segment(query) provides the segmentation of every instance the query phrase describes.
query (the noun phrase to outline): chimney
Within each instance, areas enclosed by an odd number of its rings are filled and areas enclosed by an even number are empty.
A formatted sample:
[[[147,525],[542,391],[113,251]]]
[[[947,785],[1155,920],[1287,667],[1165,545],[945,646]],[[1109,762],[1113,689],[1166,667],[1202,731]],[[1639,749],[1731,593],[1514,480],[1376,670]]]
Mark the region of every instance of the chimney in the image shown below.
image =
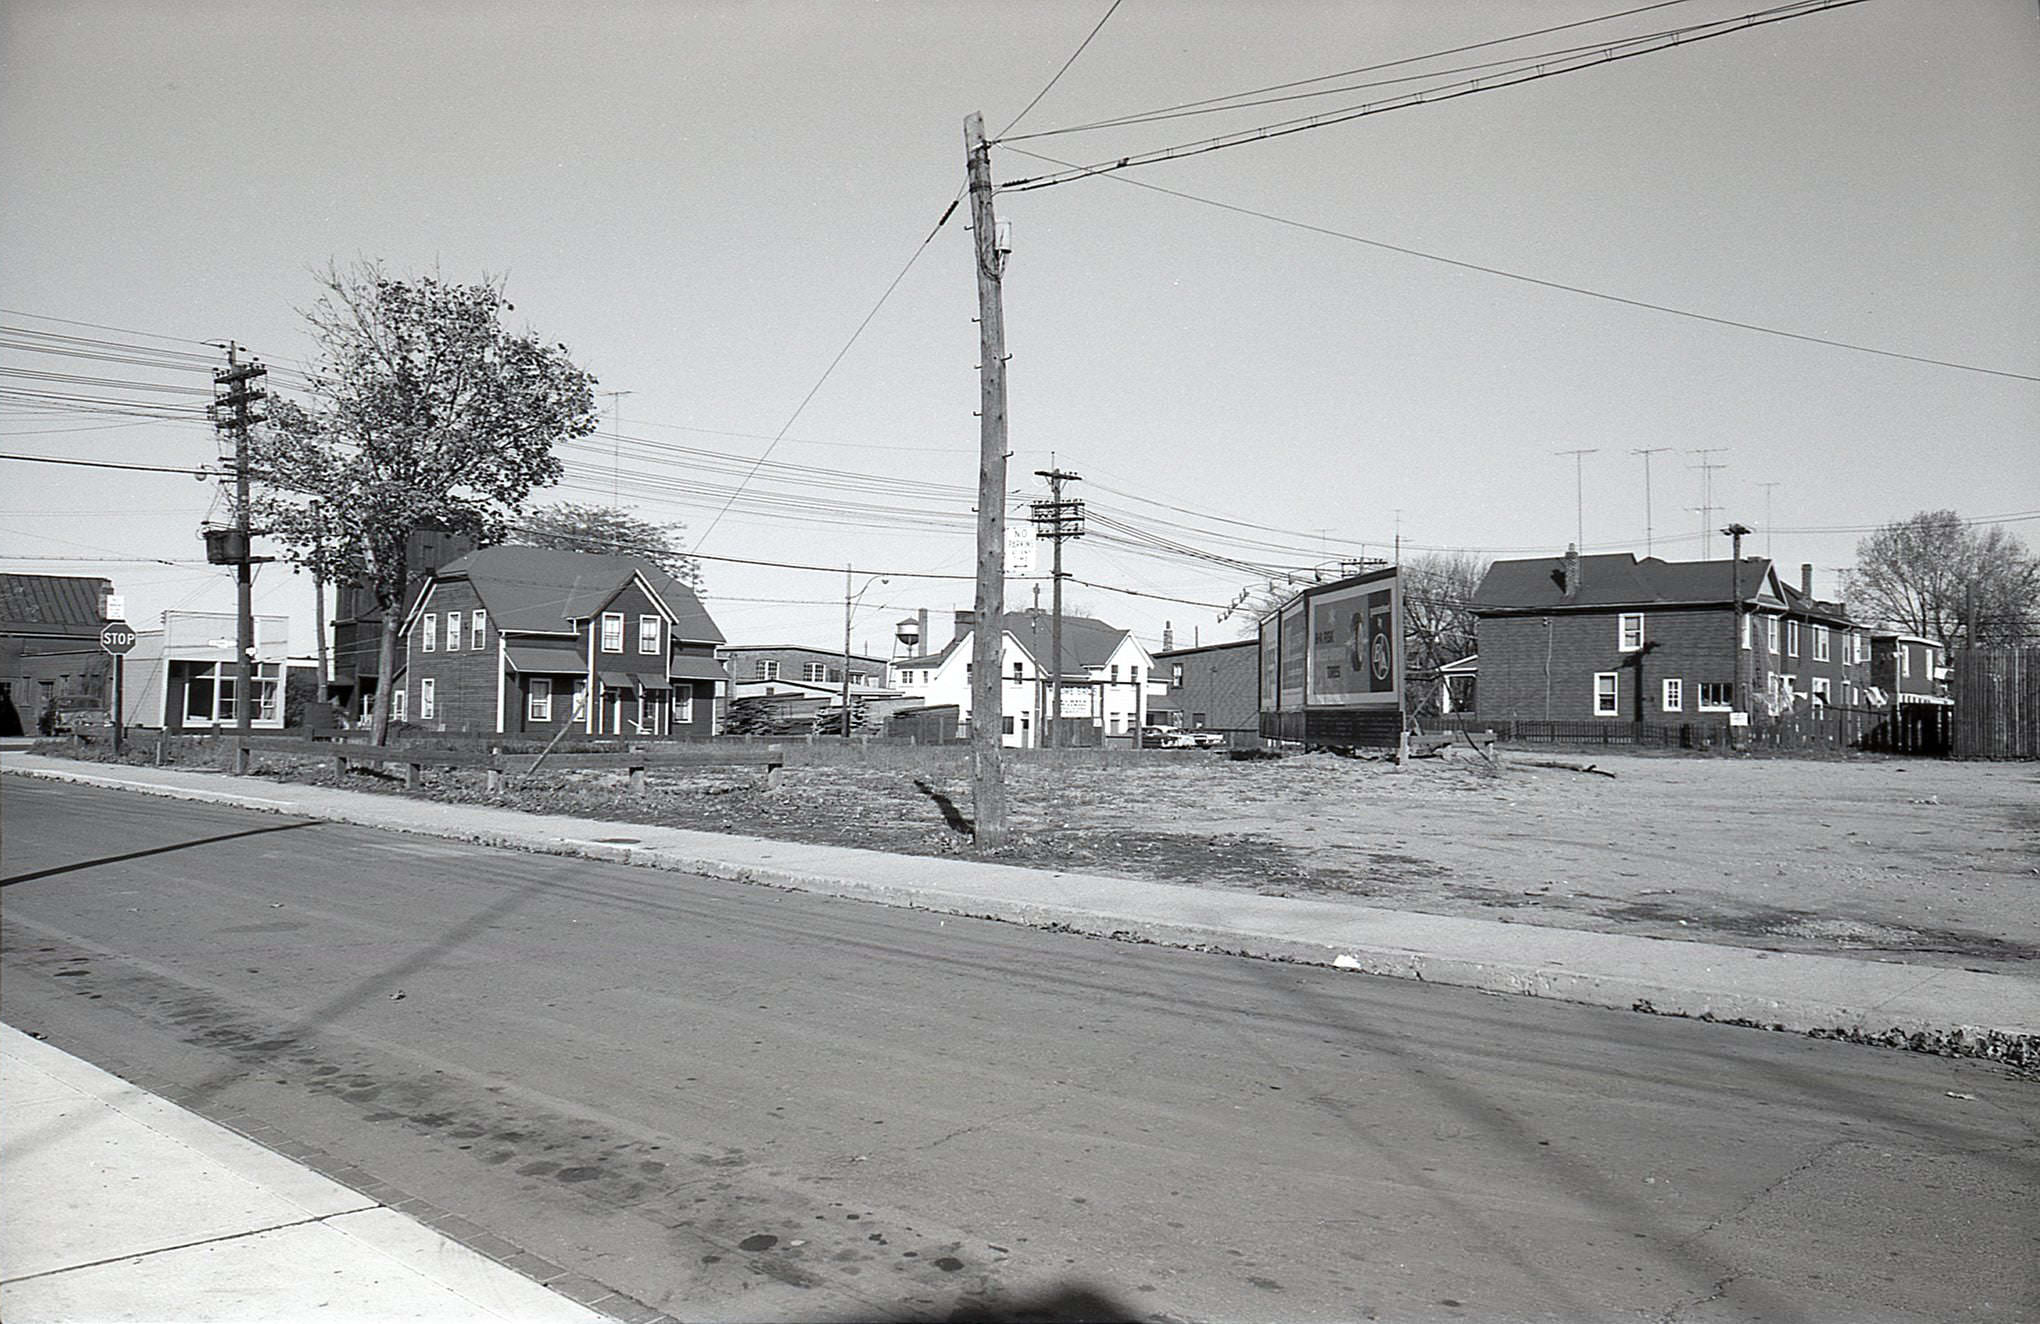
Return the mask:
[[[1162,651],[1170,651],[1173,647],[1173,637],[1172,622],[1165,620],[1164,630],[1162,636]]]
[[[1581,557],[1576,545],[1570,543],[1562,562],[1562,597],[1569,602],[1577,598],[1581,581]]]
[[[955,609],[954,614],[954,625],[953,640],[961,639],[965,634],[973,630],[975,622],[975,613],[974,609]]]
[[[1801,591],[1804,596],[1809,599],[1813,598],[1813,565],[1809,563],[1801,563]]]

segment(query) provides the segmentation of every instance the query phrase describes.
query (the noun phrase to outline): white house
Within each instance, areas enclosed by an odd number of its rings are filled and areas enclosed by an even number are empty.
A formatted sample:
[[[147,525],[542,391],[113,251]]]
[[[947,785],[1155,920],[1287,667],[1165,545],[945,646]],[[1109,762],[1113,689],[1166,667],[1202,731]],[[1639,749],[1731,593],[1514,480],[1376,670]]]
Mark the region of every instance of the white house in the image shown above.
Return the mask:
[[[1094,618],[1065,614],[1062,624],[1062,715],[1075,731],[1065,735],[1066,743],[1079,745],[1120,744],[1137,746],[1146,711],[1147,682],[1153,671],[1152,657],[1131,633]],[[1003,745],[1027,749],[1044,743],[1043,718],[1052,701],[1054,670],[1048,665],[1054,628],[1052,615],[1039,609],[1005,613],[1001,654]],[[967,731],[971,713],[975,612],[959,610],[952,639],[941,650],[896,659],[890,664],[891,687],[928,707],[955,706],[960,714],[959,733]]]
[[[137,631],[136,643],[125,662],[123,716],[127,724],[172,732],[217,730],[237,725],[236,618],[231,612],[164,611],[159,629]],[[285,725],[282,701],[284,676],[295,664],[288,658],[288,617],[256,616],[252,678],[256,698],[250,726],[256,730],[279,730]]]

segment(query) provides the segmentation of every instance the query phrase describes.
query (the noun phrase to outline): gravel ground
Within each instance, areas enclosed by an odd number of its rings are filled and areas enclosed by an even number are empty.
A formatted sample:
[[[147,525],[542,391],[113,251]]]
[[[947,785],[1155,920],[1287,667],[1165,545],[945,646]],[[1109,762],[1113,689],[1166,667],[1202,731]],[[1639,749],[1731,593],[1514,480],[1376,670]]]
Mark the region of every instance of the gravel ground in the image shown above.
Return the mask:
[[[1014,844],[999,857],[1018,864],[1527,923],[2040,975],[2040,766],[1868,758],[1819,760],[1591,755],[1608,777],[1533,764],[1544,759],[1587,766],[1589,756],[1511,751],[1499,773],[1470,758],[1413,761],[1408,767],[1318,754],[1264,761],[1169,757],[1142,764],[1089,767],[1021,761],[1012,770]],[[627,795],[621,774],[548,771],[491,797],[478,773],[439,773],[421,794],[550,812],[920,854],[967,853],[968,778],[869,765],[790,766],[773,793],[753,771],[654,772],[646,795]],[[330,766],[263,758],[269,776],[336,785]],[[398,779],[355,772],[344,785],[403,794]]]

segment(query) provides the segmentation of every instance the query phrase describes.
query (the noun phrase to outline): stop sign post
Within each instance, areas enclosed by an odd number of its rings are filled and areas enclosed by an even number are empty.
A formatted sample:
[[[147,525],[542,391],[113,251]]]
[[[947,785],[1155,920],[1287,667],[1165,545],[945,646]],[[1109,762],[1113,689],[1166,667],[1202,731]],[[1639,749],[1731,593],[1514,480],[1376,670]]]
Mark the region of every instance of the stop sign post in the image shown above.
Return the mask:
[[[124,656],[136,645],[136,633],[125,620],[112,620],[104,624],[99,636],[100,647],[114,658],[113,697],[111,720],[114,751],[117,757],[122,751],[124,728]]]

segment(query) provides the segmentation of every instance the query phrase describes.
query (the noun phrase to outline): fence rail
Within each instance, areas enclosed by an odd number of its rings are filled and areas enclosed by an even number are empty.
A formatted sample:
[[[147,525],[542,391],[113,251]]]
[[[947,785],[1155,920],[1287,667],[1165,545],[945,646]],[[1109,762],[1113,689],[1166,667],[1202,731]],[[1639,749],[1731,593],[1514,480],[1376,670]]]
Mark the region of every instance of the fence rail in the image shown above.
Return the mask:
[[[1759,716],[1736,742],[1747,748],[1781,751],[1859,751],[1930,756],[1949,754],[1951,718],[1947,705],[1909,704],[1890,709],[1825,708],[1818,712],[1771,718]],[[1662,723],[1610,720],[1532,720],[1452,714],[1422,719],[1425,730],[1475,732],[1492,729],[1501,742],[1576,746],[1708,750],[1731,748],[1731,729],[1726,720]]]

